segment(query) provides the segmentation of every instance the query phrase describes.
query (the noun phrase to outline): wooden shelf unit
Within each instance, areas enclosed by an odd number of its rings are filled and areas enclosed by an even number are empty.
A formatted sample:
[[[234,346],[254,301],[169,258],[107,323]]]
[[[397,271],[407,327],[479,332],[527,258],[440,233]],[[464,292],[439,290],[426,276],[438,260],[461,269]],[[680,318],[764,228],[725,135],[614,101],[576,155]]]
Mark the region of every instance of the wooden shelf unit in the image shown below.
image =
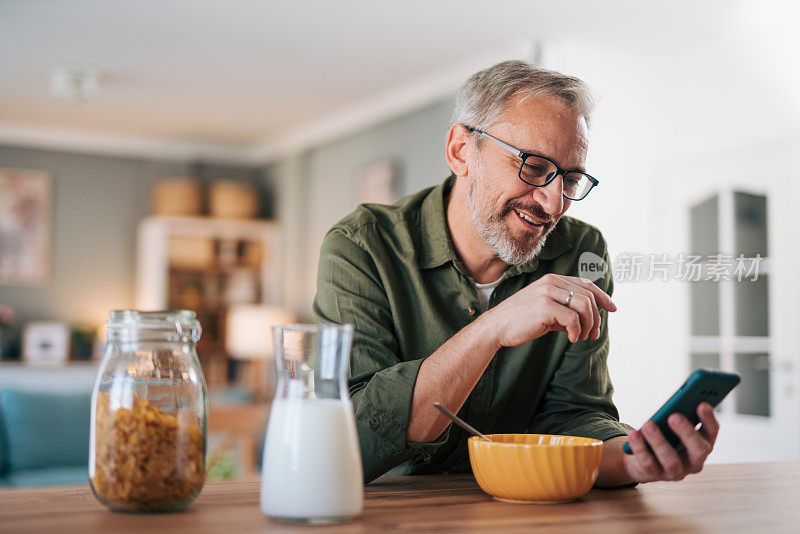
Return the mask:
[[[197,217],[150,216],[141,221],[138,234],[137,283],[136,307],[141,310],[188,309],[196,312],[203,328],[203,334],[197,348],[209,387],[226,385],[236,365],[225,351],[225,326],[229,305],[244,303],[258,303],[278,305],[283,301],[280,292],[279,229],[275,222],[263,220],[233,220]]]

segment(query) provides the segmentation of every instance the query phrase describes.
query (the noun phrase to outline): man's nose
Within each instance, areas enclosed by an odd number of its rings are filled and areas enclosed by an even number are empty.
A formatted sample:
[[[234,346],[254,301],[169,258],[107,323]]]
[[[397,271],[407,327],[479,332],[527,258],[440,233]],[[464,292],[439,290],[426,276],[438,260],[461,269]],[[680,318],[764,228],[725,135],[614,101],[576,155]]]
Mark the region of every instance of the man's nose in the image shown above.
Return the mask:
[[[534,194],[537,201],[553,218],[562,213],[564,200],[563,193],[563,177],[560,173],[549,183],[542,187],[534,188]]]

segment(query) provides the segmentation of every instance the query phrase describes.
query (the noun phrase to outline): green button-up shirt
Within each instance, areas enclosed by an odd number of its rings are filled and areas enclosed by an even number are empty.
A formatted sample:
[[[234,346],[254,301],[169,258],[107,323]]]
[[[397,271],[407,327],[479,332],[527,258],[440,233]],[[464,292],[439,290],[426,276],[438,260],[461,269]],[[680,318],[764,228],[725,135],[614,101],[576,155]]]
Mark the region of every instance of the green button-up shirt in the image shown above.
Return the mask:
[[[394,469],[393,474],[470,473],[466,441],[468,434],[453,424],[433,443],[417,443],[406,440],[415,381],[422,362],[481,312],[474,282],[464,269],[451,243],[445,217],[446,199],[452,187],[452,177],[443,183],[405,198],[394,205],[362,205],[328,231],[322,246],[314,311],[320,321],[354,324],[349,386],[354,407],[366,482]],[[604,440],[626,434],[630,427],[619,422],[606,363],[609,350],[607,313],[601,309],[602,330],[599,339],[570,343],[565,332],[552,332],[519,346],[498,350],[458,414],[484,433],[539,433],[584,436]],[[538,257],[525,264],[510,267],[490,297],[490,308],[549,272],[577,276],[579,256],[588,250],[608,260],[605,242],[597,228],[564,215],[552,231]],[[613,291],[610,271],[596,284],[609,294]]]

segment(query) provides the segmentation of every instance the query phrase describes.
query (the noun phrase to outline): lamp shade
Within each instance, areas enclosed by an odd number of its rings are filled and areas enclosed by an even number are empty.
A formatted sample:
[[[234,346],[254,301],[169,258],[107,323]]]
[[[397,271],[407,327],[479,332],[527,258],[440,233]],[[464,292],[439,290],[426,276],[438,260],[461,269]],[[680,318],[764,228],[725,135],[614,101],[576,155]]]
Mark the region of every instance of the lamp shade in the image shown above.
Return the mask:
[[[274,352],[273,347],[272,327],[296,322],[296,316],[292,311],[282,308],[251,304],[233,305],[229,310],[227,316],[225,349],[235,359],[267,359],[273,357]]]

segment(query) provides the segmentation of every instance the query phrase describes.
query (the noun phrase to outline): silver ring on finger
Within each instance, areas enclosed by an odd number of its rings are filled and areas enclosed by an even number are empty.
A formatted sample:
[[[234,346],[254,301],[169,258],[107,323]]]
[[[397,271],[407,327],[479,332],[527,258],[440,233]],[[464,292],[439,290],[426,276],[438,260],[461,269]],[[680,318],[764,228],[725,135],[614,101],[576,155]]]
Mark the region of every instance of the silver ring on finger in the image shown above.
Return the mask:
[[[572,299],[574,295],[574,293],[571,289],[568,294],[565,298],[564,304],[566,307],[570,307],[570,304]]]

